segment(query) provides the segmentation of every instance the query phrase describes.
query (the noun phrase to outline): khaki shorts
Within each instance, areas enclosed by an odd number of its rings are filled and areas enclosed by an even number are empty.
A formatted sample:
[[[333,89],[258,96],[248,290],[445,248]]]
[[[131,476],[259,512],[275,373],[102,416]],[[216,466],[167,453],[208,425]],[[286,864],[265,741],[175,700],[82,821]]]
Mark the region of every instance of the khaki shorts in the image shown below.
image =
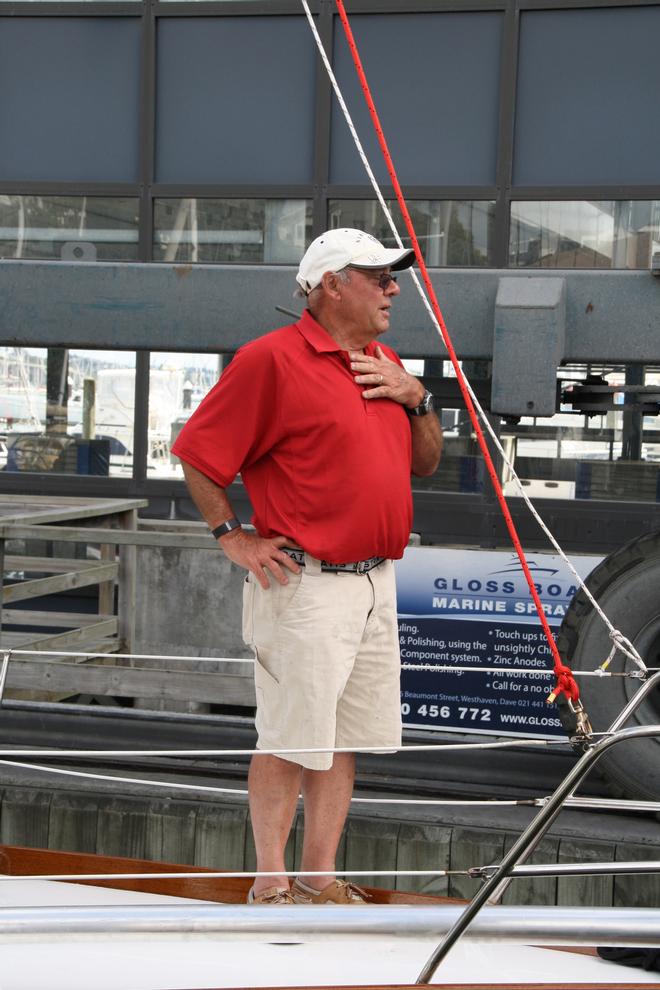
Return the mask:
[[[321,572],[320,562],[305,553],[305,565],[297,575],[289,573],[289,584],[282,586],[271,577],[269,589],[263,589],[251,572],[244,583],[243,618],[243,639],[255,650],[256,722],[259,749],[345,747],[355,752],[366,746],[399,747],[401,743],[400,662],[393,561],[387,560],[367,574]],[[331,769],[334,754],[330,753],[281,754],[282,758],[314,770]]]

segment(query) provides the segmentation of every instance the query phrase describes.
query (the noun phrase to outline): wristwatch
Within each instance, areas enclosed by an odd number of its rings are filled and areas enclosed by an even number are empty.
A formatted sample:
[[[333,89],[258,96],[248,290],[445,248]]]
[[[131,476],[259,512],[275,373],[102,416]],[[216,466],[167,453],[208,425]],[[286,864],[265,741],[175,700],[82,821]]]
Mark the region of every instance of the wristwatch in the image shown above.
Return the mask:
[[[241,528],[241,524],[237,518],[233,517],[216,527],[211,532],[213,537],[217,539],[233,531],[234,529]]]
[[[419,405],[411,409],[405,409],[410,416],[424,416],[433,411],[435,407],[434,398],[431,392],[427,390],[425,390],[423,398]]]

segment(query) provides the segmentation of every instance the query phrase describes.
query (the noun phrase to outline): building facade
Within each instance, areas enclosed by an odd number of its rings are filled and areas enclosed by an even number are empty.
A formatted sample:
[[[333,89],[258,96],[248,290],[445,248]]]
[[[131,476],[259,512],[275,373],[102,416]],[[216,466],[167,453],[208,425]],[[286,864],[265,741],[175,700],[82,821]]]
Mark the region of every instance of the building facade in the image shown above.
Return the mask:
[[[238,344],[287,321],[301,306],[292,296],[294,267],[310,240],[328,226],[360,226],[387,241],[392,238],[334,95],[300,3],[291,0],[16,0],[0,3],[0,333],[2,489],[148,496],[157,513],[189,513],[179,466],[169,453],[171,440]],[[660,3],[577,0],[363,0],[349,3],[348,13],[427,264],[432,270],[456,345],[529,492],[543,500],[545,515],[569,548],[605,550],[657,524],[660,493],[660,349],[660,280],[650,274],[660,243],[660,126],[658,122]],[[397,305],[395,344],[441,395],[447,440],[446,458],[435,478],[416,485],[416,526],[425,540],[496,545],[504,535],[448,363],[412,287],[406,285]],[[538,276],[566,281],[566,342],[558,364],[559,397],[552,416],[502,415],[492,402],[498,287],[503,278]],[[333,1],[315,0],[311,13],[377,177],[403,231],[390,182],[379,152]],[[584,391],[586,379],[610,391],[600,406]],[[515,487],[501,463],[498,468],[518,514]],[[540,538],[521,515],[523,536],[533,545]],[[510,389],[516,391],[521,370],[510,367]]]

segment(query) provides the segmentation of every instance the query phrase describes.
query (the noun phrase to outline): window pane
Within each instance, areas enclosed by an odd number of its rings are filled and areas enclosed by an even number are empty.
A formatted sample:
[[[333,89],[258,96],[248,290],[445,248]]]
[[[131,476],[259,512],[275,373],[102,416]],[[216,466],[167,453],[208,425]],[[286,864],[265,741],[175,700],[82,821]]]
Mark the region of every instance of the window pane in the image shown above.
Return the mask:
[[[442,422],[444,438],[442,457],[438,468],[433,475],[425,477],[412,476],[412,486],[415,491],[427,490],[473,494],[483,493],[490,484],[483,459],[474,436],[469,417],[465,408],[444,408],[437,412]]]
[[[155,170],[158,183],[277,184],[312,183],[313,167],[316,47],[304,16],[253,16],[157,17],[156,72],[156,131]]]
[[[660,367],[573,365],[559,369],[563,402],[556,416],[542,418],[522,417],[518,423],[500,422],[500,441],[529,498],[660,502]],[[490,492],[491,485],[470,419],[464,407],[454,408],[439,408],[445,439],[443,454],[438,470],[428,478],[413,478],[413,489],[469,493]],[[424,361],[424,376],[430,388],[436,391],[436,407],[441,406],[442,380],[456,377],[449,361]],[[517,497],[520,493],[509,469],[498,455],[494,462],[507,497]],[[488,375],[488,361],[463,361],[463,369],[476,388]]]
[[[132,475],[132,462],[135,378],[135,356],[131,353],[104,351],[80,351],[57,348],[42,349],[0,347],[0,469],[15,472],[48,472],[83,475],[126,476]]]
[[[208,0],[183,0],[184,3],[203,3],[208,2]],[[263,6],[263,0],[241,0],[242,3],[261,3]],[[181,0],[161,0],[161,3],[181,3]],[[236,0],[215,0],[216,3],[234,3]]]
[[[651,122],[657,119],[657,96],[660,86],[660,62],[657,43],[660,36],[660,6],[633,2],[614,5],[599,3],[586,5],[543,3],[545,7],[571,6],[575,9],[522,10],[520,14],[520,44],[518,61],[513,182],[517,186],[598,185],[633,185],[657,183],[660,150],[660,130]]]
[[[0,175],[1,181],[86,182],[139,182],[142,25],[140,17],[95,16],[93,4],[85,16],[42,17],[25,10],[26,16],[0,17]]]
[[[311,239],[311,203],[305,200],[277,199],[162,199],[156,201],[154,219],[154,260],[166,262],[181,261],[207,263],[252,263],[293,264],[299,261]]]
[[[13,258],[79,261],[109,260],[138,260],[138,199],[88,197],[84,196],[58,197],[0,195],[0,258]]]
[[[627,201],[594,202],[514,202],[511,206],[511,223],[509,262],[512,267],[643,269],[649,268],[653,252],[660,248],[660,201]]]
[[[27,6],[35,2],[62,2],[62,0],[17,0],[21,5],[25,4]],[[87,2],[91,4],[103,2],[108,2],[108,0],[82,0],[82,2]],[[133,2],[137,4],[141,3],[143,0],[128,0],[128,2]],[[110,0],[110,2],[126,2],[126,0]],[[80,0],[68,0],[68,2],[75,3],[80,2]]]
[[[444,438],[443,451],[439,466],[434,475],[422,478],[412,476],[412,486],[415,491],[428,490],[477,494],[484,492],[490,484],[483,459],[476,441],[469,416],[465,407],[458,407],[449,404],[443,405],[441,397],[445,388],[442,379],[456,385],[456,374],[450,360],[431,359],[424,361],[424,377],[431,391],[435,391],[435,402],[437,413],[442,423]],[[477,380],[488,374],[488,363],[483,361],[463,361],[459,364],[472,383],[476,385]]]
[[[590,408],[603,410],[587,416],[578,409],[579,400],[563,404],[560,412],[549,418],[522,418],[516,426],[503,424],[502,433],[507,439],[518,474],[530,498],[573,498],[599,500],[660,502],[660,417],[657,413],[660,396],[660,369],[630,366],[614,368],[599,368],[580,366],[560,370],[565,399],[571,378],[587,387],[587,375],[597,387],[589,396],[581,395]],[[597,389],[603,384],[622,388],[609,396]],[[657,392],[637,394],[632,390],[637,386],[657,387]],[[511,480],[505,486],[506,493],[515,496],[519,491]]]
[[[504,14],[500,11],[406,12],[406,3],[398,3],[401,13],[352,13],[351,24],[387,139],[402,183],[412,185],[490,186],[496,183],[498,106]],[[333,62],[338,82],[377,178],[388,183],[387,172],[339,19],[335,19]],[[365,172],[337,101],[333,101],[331,115],[330,179],[333,184],[364,184]]]
[[[427,264],[432,267],[488,267],[494,264],[492,257],[493,230],[495,203],[487,201],[468,201],[464,202],[417,200],[408,203],[411,219]],[[331,200],[329,204],[329,228],[352,227],[369,231],[386,245],[394,245],[395,241],[378,201],[368,200]],[[395,200],[387,203],[404,245],[410,244],[400,210]]]
[[[150,362],[149,418],[147,477],[184,478],[180,461],[170,453],[170,449],[187,420],[218,379],[224,365],[225,355],[219,355],[152,352]]]

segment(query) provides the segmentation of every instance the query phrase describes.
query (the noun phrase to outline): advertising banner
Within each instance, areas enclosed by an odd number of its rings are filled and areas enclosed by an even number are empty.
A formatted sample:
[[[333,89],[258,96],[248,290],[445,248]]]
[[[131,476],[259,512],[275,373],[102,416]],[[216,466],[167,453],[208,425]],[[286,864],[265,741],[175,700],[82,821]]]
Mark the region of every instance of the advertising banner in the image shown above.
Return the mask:
[[[404,726],[445,731],[549,737],[564,735],[555,705],[545,701],[554,684],[552,655],[541,626],[517,554],[505,551],[448,549],[410,546],[396,568],[402,675],[401,703]],[[576,579],[558,555],[534,552],[527,559],[552,632],[557,630],[577,589]],[[571,562],[582,579],[603,559],[597,556],[571,556]],[[425,665],[464,668],[450,671],[410,668]],[[488,666],[493,672],[469,669]]]

